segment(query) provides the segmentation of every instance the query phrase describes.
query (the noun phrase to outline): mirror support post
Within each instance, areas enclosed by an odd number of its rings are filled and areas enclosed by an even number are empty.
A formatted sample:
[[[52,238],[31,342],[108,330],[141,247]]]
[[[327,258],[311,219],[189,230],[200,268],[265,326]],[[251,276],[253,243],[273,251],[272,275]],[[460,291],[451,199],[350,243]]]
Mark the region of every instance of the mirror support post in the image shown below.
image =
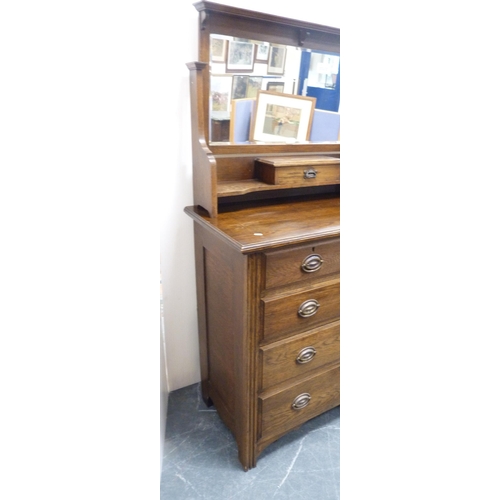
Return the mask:
[[[207,210],[211,217],[217,217],[217,174],[216,161],[207,143],[208,121],[205,115],[208,110],[208,103],[205,103],[205,98],[204,86],[207,79],[205,77],[208,72],[208,64],[201,62],[194,62],[186,64],[190,72],[190,91],[192,146],[193,178],[193,195],[195,204],[201,206]]]

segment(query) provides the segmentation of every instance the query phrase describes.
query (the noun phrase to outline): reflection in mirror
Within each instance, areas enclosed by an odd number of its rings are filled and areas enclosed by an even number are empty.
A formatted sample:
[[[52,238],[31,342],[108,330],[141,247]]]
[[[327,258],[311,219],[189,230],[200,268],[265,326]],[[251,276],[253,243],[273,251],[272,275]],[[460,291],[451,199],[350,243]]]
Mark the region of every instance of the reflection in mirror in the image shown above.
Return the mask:
[[[309,80],[308,84],[312,86],[327,88],[335,88],[339,69],[339,65],[340,59],[338,55],[317,52],[311,54],[311,57],[309,69]]]
[[[249,142],[252,119],[259,90],[317,98],[315,110],[321,111],[321,121],[327,119],[327,123],[339,123],[340,81],[340,58],[338,54],[273,44],[266,42],[213,34],[210,37],[210,85],[209,102],[210,124],[210,142],[233,142],[242,143]],[[338,127],[330,127],[331,135],[324,134],[316,140],[338,141]],[[330,115],[333,122],[328,122]],[[311,135],[310,141],[315,140]]]

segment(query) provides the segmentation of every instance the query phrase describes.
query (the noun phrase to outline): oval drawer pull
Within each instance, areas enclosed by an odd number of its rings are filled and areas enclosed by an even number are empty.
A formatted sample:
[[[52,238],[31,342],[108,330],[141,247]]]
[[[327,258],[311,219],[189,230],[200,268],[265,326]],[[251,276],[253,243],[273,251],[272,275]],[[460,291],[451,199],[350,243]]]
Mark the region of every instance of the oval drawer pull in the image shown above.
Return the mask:
[[[317,171],[313,168],[309,168],[311,169],[304,170],[304,179],[315,179],[317,175]]]
[[[298,311],[299,316],[305,318],[313,316],[318,310],[320,306],[319,302],[313,298],[302,303],[299,308]]]
[[[295,410],[299,410],[307,406],[309,403],[311,399],[311,395],[308,393],[304,393],[299,395],[294,399],[294,400],[291,406]]]
[[[301,265],[302,270],[305,272],[311,273],[316,271],[320,269],[322,267],[323,261],[321,255],[317,254],[311,254],[304,259]]]
[[[317,352],[314,347],[310,346],[302,349],[299,353],[296,359],[296,362],[300,364],[304,364],[309,362],[313,359]]]

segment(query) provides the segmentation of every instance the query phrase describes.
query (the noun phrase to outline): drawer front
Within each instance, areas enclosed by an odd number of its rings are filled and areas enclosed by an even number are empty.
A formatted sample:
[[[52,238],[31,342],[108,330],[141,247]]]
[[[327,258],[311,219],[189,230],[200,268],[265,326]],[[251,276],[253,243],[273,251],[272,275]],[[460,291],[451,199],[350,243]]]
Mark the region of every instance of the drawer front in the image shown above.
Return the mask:
[[[275,435],[279,435],[340,404],[340,367],[335,367],[298,383],[282,391],[269,396],[261,395],[259,399],[259,431],[260,439],[265,440]]]
[[[340,183],[340,165],[332,165],[330,166],[314,166],[306,167],[302,166],[292,167],[285,167],[277,168],[274,173],[274,180],[273,184],[280,185],[286,185],[292,187],[303,187],[336,184]]]
[[[266,342],[308,330],[330,322],[340,317],[340,280],[328,284],[312,288],[308,290],[286,295],[264,297],[262,301],[264,305],[263,341]]]
[[[330,185],[340,183],[340,160],[336,158],[326,157],[291,157],[290,156],[278,158],[265,158],[257,159],[255,163],[255,171],[257,178],[269,184],[293,187],[301,187]]]
[[[340,272],[340,238],[321,243],[307,245],[303,245],[294,248],[270,252],[265,255],[266,265],[266,280],[265,287],[270,288],[281,286],[314,278]]]
[[[270,344],[261,348],[262,390],[267,389],[286,380],[305,375],[322,366],[340,360],[340,322],[337,321],[302,335]]]

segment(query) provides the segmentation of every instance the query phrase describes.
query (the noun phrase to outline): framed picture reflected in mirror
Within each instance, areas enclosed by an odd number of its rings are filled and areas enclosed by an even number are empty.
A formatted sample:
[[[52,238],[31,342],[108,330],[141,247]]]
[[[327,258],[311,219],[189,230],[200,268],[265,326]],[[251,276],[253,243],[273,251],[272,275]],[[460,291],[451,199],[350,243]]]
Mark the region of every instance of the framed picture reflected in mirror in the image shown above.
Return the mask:
[[[261,43],[257,43],[257,48],[255,57],[256,61],[267,62],[269,58],[269,55],[270,43],[266,42],[259,42]]]
[[[216,62],[226,62],[227,44],[227,40],[222,38],[214,37],[212,34],[210,41],[210,49],[211,61]]]
[[[269,81],[266,86],[266,90],[270,91],[275,92],[283,93],[285,84],[284,82],[273,81]]]
[[[228,43],[228,50],[226,66],[226,71],[231,72],[252,72],[254,66],[255,44],[251,42],[231,40]]]
[[[252,123],[250,140],[254,141],[269,142],[301,142],[309,140],[311,125],[316,102],[316,98],[312,97],[300,96],[267,91],[259,91],[257,98],[256,107]]]
[[[278,74],[282,75],[284,74],[286,54],[286,46],[281,46],[271,45],[270,49],[270,53],[268,63],[268,68],[267,70],[268,74]]]

